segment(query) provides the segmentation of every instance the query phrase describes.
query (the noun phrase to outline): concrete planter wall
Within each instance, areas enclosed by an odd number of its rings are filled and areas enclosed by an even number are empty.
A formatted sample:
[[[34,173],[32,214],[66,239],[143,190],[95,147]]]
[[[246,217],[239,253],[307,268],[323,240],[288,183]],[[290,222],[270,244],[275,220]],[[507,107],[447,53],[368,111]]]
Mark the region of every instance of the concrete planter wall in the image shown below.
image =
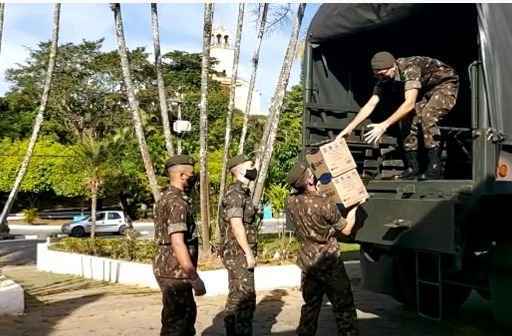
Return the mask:
[[[8,279],[3,276],[0,276],[0,315],[18,315],[23,314],[24,310],[24,292],[22,287],[18,284],[13,281]]]
[[[37,248],[37,269],[43,271],[81,276],[85,278],[121,284],[143,286],[158,289],[158,285],[153,274],[152,265],[90,256],[86,255],[48,250],[48,243],[40,243]],[[294,265],[286,265],[284,266],[261,266],[255,268],[255,276],[256,290],[269,290],[281,288],[298,288],[300,284],[300,269]],[[204,282],[209,296],[228,294],[227,273],[225,269],[209,271],[199,271],[200,275]]]

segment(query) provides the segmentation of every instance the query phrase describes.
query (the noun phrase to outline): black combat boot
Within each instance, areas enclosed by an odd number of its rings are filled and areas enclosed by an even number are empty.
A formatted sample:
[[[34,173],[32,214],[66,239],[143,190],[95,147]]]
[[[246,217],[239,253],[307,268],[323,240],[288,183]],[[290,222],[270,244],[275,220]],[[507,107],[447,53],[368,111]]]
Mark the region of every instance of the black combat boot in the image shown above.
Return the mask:
[[[409,152],[405,152],[405,164],[407,168],[399,175],[396,177],[397,179],[408,180],[412,180],[416,179],[419,173],[419,165],[417,155],[417,151],[407,151]]]
[[[234,315],[227,315],[229,316],[225,316],[224,320],[225,328],[225,336],[236,336],[236,319]]]
[[[418,178],[421,180],[436,180],[442,178],[442,170],[441,161],[439,155],[439,148],[432,148],[428,150],[428,163],[427,170]]]

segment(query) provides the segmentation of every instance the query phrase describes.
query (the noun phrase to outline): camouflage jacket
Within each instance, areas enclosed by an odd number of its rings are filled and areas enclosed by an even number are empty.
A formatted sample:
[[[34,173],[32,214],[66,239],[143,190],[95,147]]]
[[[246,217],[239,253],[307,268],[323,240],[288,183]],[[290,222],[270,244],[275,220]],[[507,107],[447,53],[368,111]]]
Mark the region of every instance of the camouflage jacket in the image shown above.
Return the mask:
[[[158,246],[158,249],[153,262],[154,274],[158,277],[178,279],[188,278],[187,277],[177,260],[171,245],[170,234],[183,231],[185,242],[187,246],[193,263],[197,266],[198,252],[198,242],[196,224],[194,218],[190,198],[182,191],[172,186],[163,192],[161,198],[157,203],[155,207],[155,240]]]
[[[244,254],[236,239],[231,229],[230,219],[234,218],[242,218],[243,225],[247,236],[247,240],[254,253],[256,253],[257,243],[257,228],[255,218],[256,220],[257,211],[256,207],[253,205],[249,189],[243,186],[241,182],[238,181],[228,186],[227,190],[222,202],[222,207],[221,211],[222,215],[222,221],[220,231],[222,244],[221,249],[225,252],[229,252],[237,254]]]
[[[406,91],[412,89],[417,89],[421,92],[427,92],[439,85],[446,82],[458,82],[458,77],[455,70],[437,59],[420,56],[413,56],[415,57],[398,58],[396,62],[398,66],[398,70],[393,81],[378,81],[374,87],[373,94],[382,97],[388,89],[397,91],[397,87]]]
[[[286,202],[286,219],[295,229],[296,236],[300,244],[300,248],[297,261],[298,265],[303,271],[329,269],[337,260],[339,256],[339,249],[336,235],[344,228],[347,223],[345,219],[337,208],[336,204],[330,201],[326,195],[318,192],[306,192],[305,193],[290,195]]]

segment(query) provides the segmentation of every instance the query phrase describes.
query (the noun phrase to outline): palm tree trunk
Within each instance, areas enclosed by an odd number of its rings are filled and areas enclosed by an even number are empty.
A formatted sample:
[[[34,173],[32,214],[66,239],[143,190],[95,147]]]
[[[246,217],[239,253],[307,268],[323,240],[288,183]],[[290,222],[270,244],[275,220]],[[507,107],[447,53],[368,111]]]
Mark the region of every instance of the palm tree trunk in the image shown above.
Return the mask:
[[[18,192],[23,179],[28,169],[43,121],[51,86],[52,77],[55,65],[59,33],[60,7],[62,6],[58,3],[54,5],[53,18],[53,28],[51,46],[50,45],[48,66],[41,100],[37,115],[33,125],[33,130],[27,150],[17,175],[12,189],[0,215],[0,223],[5,224],[0,226],[0,232],[3,230],[8,233],[9,231],[6,221],[7,216],[11,209]]]
[[[4,3],[0,3],[0,53],[1,51],[2,42],[3,32],[3,27],[4,17],[5,5]]]
[[[258,175],[253,194],[253,202],[256,206],[259,204],[262,196],[269,165],[272,157],[273,145],[277,132],[279,120],[292,66],[294,60],[299,39],[299,34],[306,4],[301,2],[298,8],[289,42],[275,92],[271,102],[269,119],[267,121],[257,158]]]
[[[207,98],[208,88],[208,72],[210,52],[211,36],[213,16],[213,3],[206,3],[204,7],[203,47],[202,58],[201,85],[200,120],[200,198],[201,216],[202,238],[202,247],[203,253],[209,254],[209,245],[210,241],[209,228],[209,216],[208,201],[209,191],[207,175],[208,170],[207,163],[207,156],[208,110]]]
[[[97,196],[98,188],[97,181],[93,181],[91,184],[91,228],[90,235],[92,242],[93,246],[93,250],[95,245],[94,242],[96,234],[96,222],[97,200]]]
[[[238,15],[236,36],[234,57],[231,81],[230,90],[230,97],[227,116],[226,117],[226,123],[225,140],[223,158],[223,167],[222,165],[219,195],[217,210],[217,214],[216,223],[219,223],[221,205],[225,190],[226,178],[227,173],[226,168],[229,155],[229,150],[231,138],[231,127],[233,113],[235,102],[235,93],[239,62],[240,47],[243,25],[243,21],[245,4],[240,2]],[[218,224],[215,230],[215,237],[218,237]]]
[[[124,80],[128,97],[130,107],[136,135],[139,145],[139,147],[144,164],[149,183],[155,202],[159,201],[160,195],[160,191],[149,152],[144,133],[139,109],[139,105],[131,79],[130,66],[129,67],[128,55],[124,33],[120,4],[118,3],[112,3],[111,7],[114,13],[115,25],[115,32]]]
[[[160,43],[157,4],[152,2],[151,6],[152,28],[155,59],[155,65],[157,76],[157,82],[163,128],[166,147],[169,157],[174,156],[174,149],[172,139],[172,134],[170,129],[170,125],[165,88],[161,65],[161,58]]]
[[[2,39],[3,33],[3,29],[4,13],[5,5],[6,4],[2,3],[0,5],[0,51],[1,53]],[[0,234],[4,233],[7,234],[9,233],[9,228],[6,221],[0,219]],[[1,270],[0,273],[1,275]]]
[[[244,114],[243,125],[240,139],[239,143],[238,154],[243,154],[244,150],[245,141],[247,136],[248,122],[251,109],[251,105],[254,92],[257,71],[259,63],[259,58],[262,41],[265,30],[266,20],[267,22],[268,3],[264,3],[259,24],[256,48],[252,60],[253,68],[249,85],[248,94]]]
[[[182,121],[182,113],[183,95],[181,94],[179,94],[179,99],[177,107],[177,116],[178,120]],[[182,153],[182,142],[181,135],[182,134],[178,133],[177,140],[177,154],[181,155]]]

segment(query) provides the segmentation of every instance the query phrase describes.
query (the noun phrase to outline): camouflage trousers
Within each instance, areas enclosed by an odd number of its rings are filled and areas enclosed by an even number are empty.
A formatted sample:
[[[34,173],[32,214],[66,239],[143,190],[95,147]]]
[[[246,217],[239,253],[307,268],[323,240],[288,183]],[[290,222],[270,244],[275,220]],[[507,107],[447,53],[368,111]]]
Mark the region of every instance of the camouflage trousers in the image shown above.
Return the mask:
[[[246,268],[245,256],[239,253],[228,251],[224,252],[223,262],[228,272],[229,292],[225,308],[225,315],[224,319],[226,331],[226,336],[240,335],[248,336],[252,335],[252,329],[253,317],[256,305],[256,299],[254,277],[254,270],[250,270]]]
[[[424,94],[416,104],[415,109],[415,113],[408,118],[401,122],[401,127],[404,134],[404,147],[405,151],[417,151],[419,142],[418,135],[421,132],[423,136],[424,147],[428,149],[433,148],[439,148],[441,132],[437,123],[448,114],[454,107],[457,99],[458,89],[458,81],[452,81],[443,83]]]
[[[196,320],[197,310],[193,294],[192,287],[187,281],[157,277],[156,278],[162,292],[162,300],[163,306],[161,316],[161,336],[194,336],[196,333],[194,325]]]
[[[322,305],[324,293],[331,303],[337,326],[337,336],[355,336],[359,335],[357,324],[357,317],[350,283],[342,260],[340,258],[333,267],[333,268],[326,272],[308,271],[302,273],[302,295],[305,303],[302,307],[300,321],[297,331],[297,335],[302,336],[314,336],[316,333],[318,320]]]

